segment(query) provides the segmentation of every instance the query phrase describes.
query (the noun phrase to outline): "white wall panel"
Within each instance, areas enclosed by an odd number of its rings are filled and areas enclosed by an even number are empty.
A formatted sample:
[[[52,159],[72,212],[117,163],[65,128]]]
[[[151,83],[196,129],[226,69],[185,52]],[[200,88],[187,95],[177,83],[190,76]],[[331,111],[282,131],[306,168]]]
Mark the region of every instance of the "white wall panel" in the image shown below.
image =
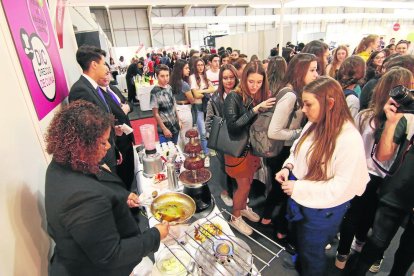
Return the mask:
[[[123,30],[120,31],[114,30],[114,35],[117,47],[125,47],[127,46],[127,42],[125,34],[125,31]]]
[[[124,24],[123,19],[122,10],[110,10],[112,20],[112,24],[114,29],[120,29],[124,28]]]
[[[137,24],[135,16],[135,14],[134,10],[130,9],[123,9],[122,11],[122,15],[124,24],[124,28],[126,29],[130,29],[131,28],[135,29],[137,28]]]
[[[147,28],[148,26],[147,13],[145,9],[135,9],[135,14],[137,22],[138,27],[141,28]]]
[[[150,34],[148,30],[141,30],[137,31],[139,32],[139,41],[140,45],[142,43],[144,46],[149,47],[150,47],[151,44],[150,39]]]
[[[137,30],[136,29],[134,30],[127,30],[125,31],[126,35],[127,45],[130,46],[136,46],[140,44]]]

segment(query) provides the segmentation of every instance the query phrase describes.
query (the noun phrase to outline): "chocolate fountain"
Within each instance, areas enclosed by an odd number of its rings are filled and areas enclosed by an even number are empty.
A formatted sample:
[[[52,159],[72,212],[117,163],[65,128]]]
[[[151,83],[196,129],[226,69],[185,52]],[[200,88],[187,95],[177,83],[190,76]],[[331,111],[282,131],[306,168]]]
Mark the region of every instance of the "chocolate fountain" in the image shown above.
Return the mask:
[[[193,198],[196,204],[196,213],[200,212],[208,208],[211,204],[212,199],[211,197],[211,193],[207,184],[211,177],[211,173],[208,169],[204,168],[204,160],[200,157],[200,153],[202,150],[200,142],[198,138],[198,131],[194,129],[191,129],[186,132],[185,136],[189,138],[189,142],[185,145],[184,150],[186,157],[184,163],[184,167],[186,170],[180,173],[179,180],[183,183],[184,187],[183,192]]]

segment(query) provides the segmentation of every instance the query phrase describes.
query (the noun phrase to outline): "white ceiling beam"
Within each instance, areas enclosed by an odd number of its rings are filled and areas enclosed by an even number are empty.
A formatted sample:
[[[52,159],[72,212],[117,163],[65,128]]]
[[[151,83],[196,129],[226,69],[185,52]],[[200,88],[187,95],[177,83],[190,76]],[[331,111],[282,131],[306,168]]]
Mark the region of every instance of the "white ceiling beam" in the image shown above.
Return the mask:
[[[186,24],[203,24],[226,23],[230,24],[252,22],[250,23],[261,22],[269,22],[269,23],[280,20],[279,15],[263,15],[257,16],[198,16],[176,17],[152,17],[152,25],[160,25],[173,24],[177,25]],[[329,21],[346,20],[375,19],[395,20],[398,19],[412,19],[412,14],[394,14],[372,13],[347,13],[343,14],[284,14],[284,22],[289,22],[308,21],[317,22],[323,20]]]
[[[216,8],[215,12],[216,16],[221,16],[223,12],[227,9],[228,5],[220,5]]]
[[[345,1],[341,0],[320,0],[316,1],[304,0],[294,0],[292,1],[288,1],[284,4],[285,8],[305,8],[328,7],[344,7],[367,8],[385,8],[414,9],[414,3],[411,1],[384,1],[350,0]],[[250,7],[257,8],[280,8],[281,4],[274,1],[258,0],[251,4],[250,3]]]
[[[185,7],[184,5],[183,12],[183,16],[187,16],[190,11],[192,7],[192,5],[186,5]]]

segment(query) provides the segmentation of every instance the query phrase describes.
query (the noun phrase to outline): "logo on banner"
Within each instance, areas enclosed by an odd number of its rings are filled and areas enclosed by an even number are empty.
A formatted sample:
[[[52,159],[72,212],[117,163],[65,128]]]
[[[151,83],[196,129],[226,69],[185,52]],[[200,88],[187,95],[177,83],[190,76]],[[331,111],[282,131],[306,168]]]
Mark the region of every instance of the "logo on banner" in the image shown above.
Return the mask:
[[[21,28],[21,34],[22,44],[24,48],[24,51],[29,59],[31,60],[34,72],[40,87],[44,95],[49,101],[54,101],[56,94],[55,77],[51,60],[47,51],[41,39],[35,34],[33,34],[29,37],[25,30]]]

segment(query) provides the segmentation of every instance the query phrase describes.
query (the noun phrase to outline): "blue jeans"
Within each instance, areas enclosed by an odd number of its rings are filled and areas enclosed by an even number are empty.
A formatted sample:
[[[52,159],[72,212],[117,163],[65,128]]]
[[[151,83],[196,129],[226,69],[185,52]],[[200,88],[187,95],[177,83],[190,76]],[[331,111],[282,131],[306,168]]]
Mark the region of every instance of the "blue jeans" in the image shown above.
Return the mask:
[[[162,133],[158,133],[159,138],[159,142],[161,143],[165,143],[171,141],[175,144],[177,144],[177,140],[178,140],[179,133],[178,132],[174,134],[172,134],[174,135],[170,138],[165,137]]]
[[[206,130],[205,126],[204,113],[202,108],[202,104],[194,104],[194,110],[196,114],[196,119],[197,127],[200,137],[201,146],[203,151],[205,155],[209,154],[209,150],[207,147]]]
[[[301,275],[311,276],[319,276],[324,275],[326,263],[325,247],[333,238],[337,233],[345,213],[350,206],[349,201],[333,208],[319,209],[308,208],[300,205],[300,209],[303,216],[303,219],[297,222],[297,244],[300,264],[302,273]]]

